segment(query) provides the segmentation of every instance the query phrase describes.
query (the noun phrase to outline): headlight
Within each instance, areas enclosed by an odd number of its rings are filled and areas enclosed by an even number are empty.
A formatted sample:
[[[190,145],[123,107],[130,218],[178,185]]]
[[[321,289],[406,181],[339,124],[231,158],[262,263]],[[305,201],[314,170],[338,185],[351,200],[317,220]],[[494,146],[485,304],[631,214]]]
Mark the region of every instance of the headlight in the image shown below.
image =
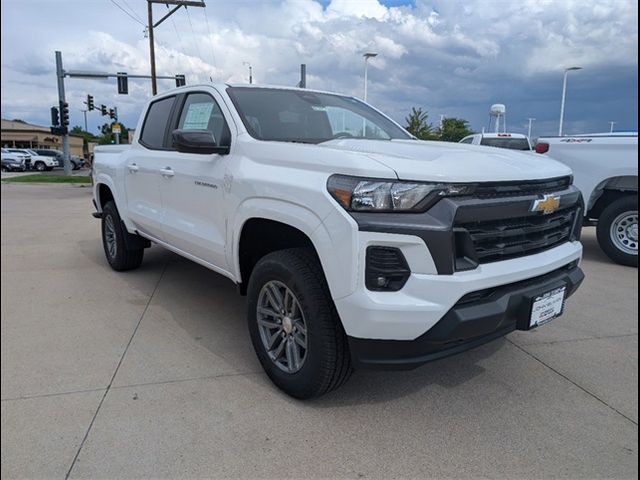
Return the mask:
[[[465,184],[451,184],[396,181],[369,179],[339,175],[334,175],[329,178],[327,185],[328,191],[346,210],[355,211],[374,211],[379,212],[402,211],[424,211],[434,204],[440,198],[446,196],[465,195],[473,192],[476,186]]]

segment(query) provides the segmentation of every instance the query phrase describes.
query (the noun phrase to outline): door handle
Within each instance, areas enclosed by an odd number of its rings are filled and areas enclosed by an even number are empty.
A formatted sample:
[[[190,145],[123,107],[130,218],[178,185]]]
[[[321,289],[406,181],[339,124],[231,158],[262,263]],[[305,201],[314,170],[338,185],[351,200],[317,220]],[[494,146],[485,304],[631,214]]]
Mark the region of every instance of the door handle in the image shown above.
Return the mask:
[[[129,164],[128,168],[131,173],[134,173],[138,171],[139,169],[139,168],[135,163],[130,165]]]
[[[165,177],[172,177],[176,174],[175,173],[170,167],[167,167],[160,170],[161,175]]]

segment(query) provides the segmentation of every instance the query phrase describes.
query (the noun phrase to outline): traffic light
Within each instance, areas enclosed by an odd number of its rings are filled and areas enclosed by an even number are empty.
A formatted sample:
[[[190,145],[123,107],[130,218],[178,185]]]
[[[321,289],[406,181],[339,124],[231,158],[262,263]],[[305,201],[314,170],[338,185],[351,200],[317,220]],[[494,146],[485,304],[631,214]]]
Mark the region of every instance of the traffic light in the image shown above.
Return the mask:
[[[109,117],[114,120],[116,119],[116,114],[114,109],[112,108],[110,109],[109,110]]]
[[[51,107],[51,125],[52,127],[56,127],[60,125],[59,110],[55,107]]]
[[[185,75],[176,75],[175,78],[176,83],[176,87],[186,86],[186,82]]]
[[[63,127],[67,127],[69,124],[69,106],[67,102],[60,102],[60,125]]]
[[[100,108],[101,115],[105,116],[106,115],[108,114],[107,107],[105,105],[101,105]]]
[[[117,83],[118,93],[121,94],[128,94],[128,82],[127,73],[125,72],[118,72],[117,75]]]
[[[87,102],[86,100],[87,110],[89,111],[93,111],[95,107],[94,106],[94,99],[92,95],[87,95]]]

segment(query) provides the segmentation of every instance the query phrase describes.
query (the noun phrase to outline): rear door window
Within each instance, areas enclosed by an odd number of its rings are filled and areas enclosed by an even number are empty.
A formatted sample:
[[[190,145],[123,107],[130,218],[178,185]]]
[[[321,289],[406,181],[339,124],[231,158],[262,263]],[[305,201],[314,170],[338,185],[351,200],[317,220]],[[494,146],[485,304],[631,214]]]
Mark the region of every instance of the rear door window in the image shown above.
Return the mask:
[[[158,100],[152,103],[149,108],[142,129],[140,141],[143,145],[151,149],[163,149],[167,147],[165,140],[167,125],[169,121],[175,97],[173,96]]]

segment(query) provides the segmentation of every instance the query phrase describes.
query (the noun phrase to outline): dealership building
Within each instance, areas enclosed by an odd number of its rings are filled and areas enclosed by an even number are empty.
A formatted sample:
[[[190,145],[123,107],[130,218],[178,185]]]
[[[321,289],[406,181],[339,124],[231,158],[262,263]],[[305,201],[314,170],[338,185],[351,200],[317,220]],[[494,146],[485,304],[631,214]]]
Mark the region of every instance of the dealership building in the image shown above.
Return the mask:
[[[0,141],[2,147],[9,148],[18,148],[51,149],[62,150],[62,137],[58,135],[53,135],[48,127],[39,126],[20,121],[13,121],[2,119]],[[83,137],[79,135],[69,134],[70,155],[84,156],[83,143]]]

